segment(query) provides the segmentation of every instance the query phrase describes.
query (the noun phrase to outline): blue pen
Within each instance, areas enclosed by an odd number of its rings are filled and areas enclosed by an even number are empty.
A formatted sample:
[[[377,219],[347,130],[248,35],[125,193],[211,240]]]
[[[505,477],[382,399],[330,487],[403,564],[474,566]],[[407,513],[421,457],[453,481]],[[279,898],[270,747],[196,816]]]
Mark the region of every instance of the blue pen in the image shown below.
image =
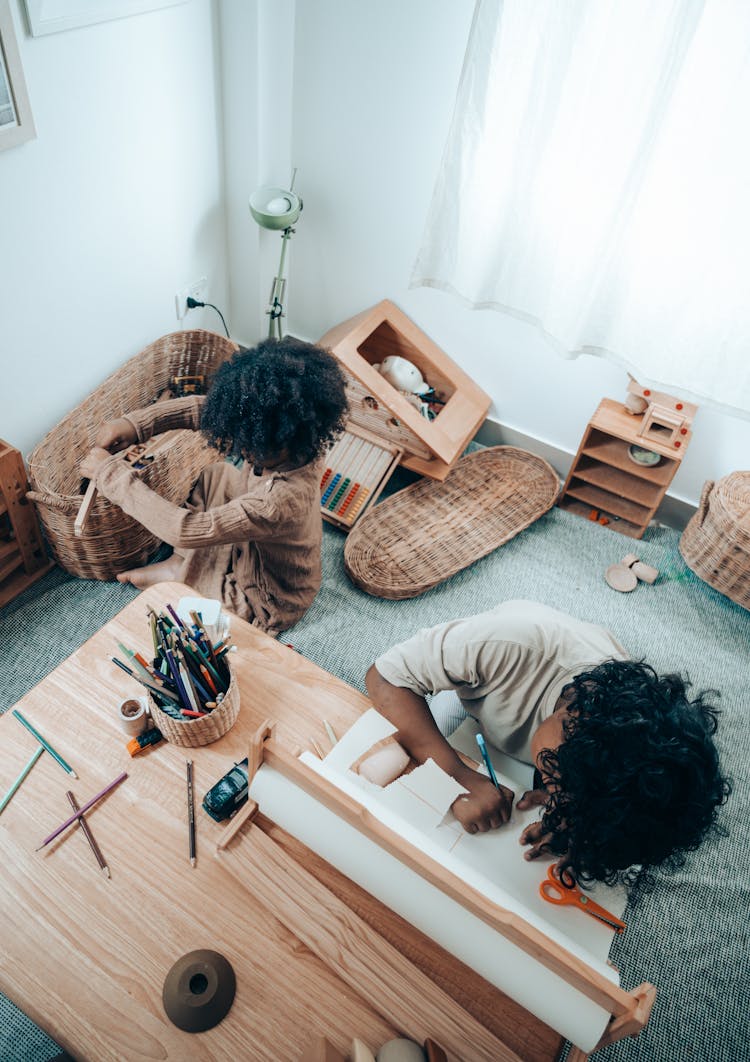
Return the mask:
[[[500,791],[500,786],[490,759],[483,736],[484,735],[478,734],[476,736],[476,740],[482,755],[483,760],[491,780],[495,787]]]

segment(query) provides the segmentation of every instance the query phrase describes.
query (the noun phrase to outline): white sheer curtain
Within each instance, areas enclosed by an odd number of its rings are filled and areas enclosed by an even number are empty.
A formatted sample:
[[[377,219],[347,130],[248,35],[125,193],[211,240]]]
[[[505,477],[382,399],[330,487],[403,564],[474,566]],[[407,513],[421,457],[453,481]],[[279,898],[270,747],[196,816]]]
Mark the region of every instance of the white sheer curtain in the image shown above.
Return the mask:
[[[640,379],[750,417],[750,0],[478,0],[450,132],[411,284],[452,290],[473,306],[509,312],[539,324],[565,355],[599,354],[625,365]]]

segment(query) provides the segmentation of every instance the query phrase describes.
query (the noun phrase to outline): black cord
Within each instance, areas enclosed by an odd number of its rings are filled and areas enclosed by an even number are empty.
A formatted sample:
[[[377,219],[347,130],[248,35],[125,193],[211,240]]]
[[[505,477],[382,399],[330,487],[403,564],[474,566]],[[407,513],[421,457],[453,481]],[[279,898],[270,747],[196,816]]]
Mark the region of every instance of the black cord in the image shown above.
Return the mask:
[[[220,317],[226,333],[227,338],[231,338],[224,318],[220,310],[215,305],[202,302],[196,300],[190,296],[188,296],[186,302],[188,309],[208,307],[214,309]]]

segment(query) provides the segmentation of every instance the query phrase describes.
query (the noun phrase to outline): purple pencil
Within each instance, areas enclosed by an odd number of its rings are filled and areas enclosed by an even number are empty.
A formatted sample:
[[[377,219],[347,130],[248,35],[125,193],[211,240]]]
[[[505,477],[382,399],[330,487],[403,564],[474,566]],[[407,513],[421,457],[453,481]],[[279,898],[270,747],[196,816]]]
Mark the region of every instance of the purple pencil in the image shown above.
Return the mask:
[[[69,826],[77,820],[89,809],[110,791],[127,777],[127,772],[123,772],[114,780],[82,806],[76,813],[71,816],[54,831],[44,839],[36,851],[40,850],[54,839]]]

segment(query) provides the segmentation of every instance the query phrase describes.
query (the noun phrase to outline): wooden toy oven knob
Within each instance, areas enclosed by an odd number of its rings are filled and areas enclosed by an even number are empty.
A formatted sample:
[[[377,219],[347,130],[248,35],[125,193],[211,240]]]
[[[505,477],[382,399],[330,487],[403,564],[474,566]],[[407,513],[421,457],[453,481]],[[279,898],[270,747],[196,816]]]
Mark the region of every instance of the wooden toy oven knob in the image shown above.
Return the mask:
[[[680,448],[681,446],[681,441],[678,440],[674,442],[675,449],[676,448]]]

